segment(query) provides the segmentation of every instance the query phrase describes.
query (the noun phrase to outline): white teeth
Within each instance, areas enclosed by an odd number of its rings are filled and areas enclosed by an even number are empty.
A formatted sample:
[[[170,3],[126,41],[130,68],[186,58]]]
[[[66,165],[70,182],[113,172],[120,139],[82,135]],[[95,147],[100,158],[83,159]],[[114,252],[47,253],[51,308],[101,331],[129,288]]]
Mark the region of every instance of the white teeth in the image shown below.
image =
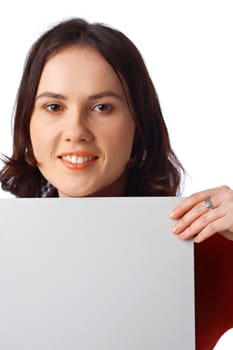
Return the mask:
[[[67,156],[63,156],[62,159],[73,164],[82,164],[86,162],[91,161],[95,158],[93,157],[86,157],[71,155],[65,155]]]

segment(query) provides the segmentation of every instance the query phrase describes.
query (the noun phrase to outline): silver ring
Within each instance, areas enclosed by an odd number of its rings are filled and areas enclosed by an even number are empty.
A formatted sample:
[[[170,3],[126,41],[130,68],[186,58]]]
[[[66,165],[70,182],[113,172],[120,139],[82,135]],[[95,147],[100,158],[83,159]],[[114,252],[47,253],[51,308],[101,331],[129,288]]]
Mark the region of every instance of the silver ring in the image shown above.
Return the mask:
[[[209,197],[205,199],[204,202],[207,209],[209,210],[214,208],[212,203]]]

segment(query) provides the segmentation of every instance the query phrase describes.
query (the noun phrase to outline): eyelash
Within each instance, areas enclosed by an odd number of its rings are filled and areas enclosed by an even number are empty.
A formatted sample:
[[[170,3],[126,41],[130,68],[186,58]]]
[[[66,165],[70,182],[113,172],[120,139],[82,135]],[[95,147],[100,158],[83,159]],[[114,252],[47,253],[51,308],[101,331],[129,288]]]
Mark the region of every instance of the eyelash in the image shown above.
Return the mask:
[[[65,109],[65,107],[58,103],[49,103],[51,104],[47,104],[44,106],[45,110],[51,113],[56,113],[63,112]],[[98,112],[99,113],[108,113],[112,111],[113,107],[112,105],[104,103],[98,103],[100,104],[96,104],[93,108],[93,110]],[[52,108],[56,107],[55,108],[55,109]]]
[[[98,107],[102,106],[100,107],[103,108],[104,106],[104,110],[98,110],[98,112],[100,112],[107,113],[112,111],[113,107],[112,105],[103,103],[100,103],[94,106],[94,110]],[[107,111],[106,109],[107,107]]]
[[[60,104],[56,103],[49,103],[51,104],[47,104],[45,107],[46,110],[53,113],[53,112],[56,113],[60,112],[64,110],[64,106],[63,108]],[[57,109],[58,106],[58,111],[56,108],[56,110],[50,109],[52,106],[56,106]]]

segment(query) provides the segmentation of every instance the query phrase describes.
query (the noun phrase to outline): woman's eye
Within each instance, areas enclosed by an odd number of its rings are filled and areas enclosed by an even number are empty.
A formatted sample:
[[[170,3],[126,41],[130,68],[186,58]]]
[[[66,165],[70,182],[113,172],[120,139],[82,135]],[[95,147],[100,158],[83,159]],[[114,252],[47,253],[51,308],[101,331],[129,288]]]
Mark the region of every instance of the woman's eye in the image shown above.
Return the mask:
[[[94,111],[95,110],[99,112],[110,112],[112,110],[112,106],[108,104],[98,104],[94,107]]]
[[[51,112],[59,112],[63,110],[63,108],[60,104],[54,103],[46,105],[46,110],[50,111]]]

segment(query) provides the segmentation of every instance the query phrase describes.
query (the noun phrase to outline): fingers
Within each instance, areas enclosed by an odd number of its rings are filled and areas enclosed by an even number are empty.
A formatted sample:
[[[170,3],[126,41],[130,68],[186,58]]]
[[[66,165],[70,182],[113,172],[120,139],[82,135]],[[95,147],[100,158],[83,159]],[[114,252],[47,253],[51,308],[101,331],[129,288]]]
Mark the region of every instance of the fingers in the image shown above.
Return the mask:
[[[230,235],[233,236],[233,192],[228,186],[222,186],[216,188],[210,189],[193,194],[182,201],[176,207],[170,214],[170,218],[177,220],[177,221],[172,230],[173,233],[177,234],[179,238],[183,240],[195,237],[194,242],[201,242],[217,232],[221,233],[231,231]]]
[[[207,225],[198,233],[194,239],[195,244],[196,243],[199,243],[210,237],[218,232],[225,232],[223,231],[227,230],[227,224],[224,216],[222,216],[222,217],[218,219],[213,221]]]
[[[173,233],[177,234],[180,239],[185,240],[190,238],[195,237],[194,242],[200,242],[209,237],[217,232],[220,228],[225,230],[226,228],[223,221],[222,227],[219,226],[219,221],[221,225],[220,219],[225,218],[226,212],[222,207],[217,209],[210,210],[197,218],[191,221],[188,215],[183,218],[177,223],[173,229]]]
[[[196,207],[191,207],[181,218],[176,224],[173,228],[173,232],[178,234],[179,233],[182,231],[183,231],[194,222],[200,218],[201,216],[202,218],[202,220],[205,221],[207,216],[206,214],[210,211],[209,210],[206,206],[204,201],[202,201],[195,206]],[[208,216],[209,217],[211,218],[213,213],[210,212]]]
[[[177,219],[181,217],[188,211],[192,208],[199,203],[203,201],[207,198],[210,198],[214,208],[220,205],[219,195],[224,194],[222,193],[227,193],[231,189],[227,186],[221,186],[214,188],[195,193],[185,199],[174,208],[170,213],[170,218],[175,219]]]

